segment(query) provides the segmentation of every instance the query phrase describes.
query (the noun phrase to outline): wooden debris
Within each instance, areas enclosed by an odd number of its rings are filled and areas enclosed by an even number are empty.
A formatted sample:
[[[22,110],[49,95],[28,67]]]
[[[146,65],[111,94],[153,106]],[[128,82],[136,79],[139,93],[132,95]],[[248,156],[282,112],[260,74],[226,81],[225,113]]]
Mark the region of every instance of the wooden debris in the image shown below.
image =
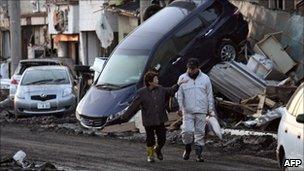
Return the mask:
[[[266,100],[266,96],[265,95],[262,95],[258,96],[260,100],[258,106],[257,112],[252,116],[256,117],[260,117],[262,114],[264,107],[265,102]]]
[[[170,131],[174,130],[178,130],[182,124],[182,118],[179,118],[179,119],[172,123],[169,128]]]
[[[276,101],[275,103],[274,101],[270,99],[265,96],[265,104],[271,108],[272,108],[276,105]],[[262,95],[257,96],[260,98],[261,98]]]
[[[277,102],[283,102],[283,104],[286,104],[289,100],[292,95],[297,88],[296,86],[267,86],[266,89],[266,96],[270,99]]]

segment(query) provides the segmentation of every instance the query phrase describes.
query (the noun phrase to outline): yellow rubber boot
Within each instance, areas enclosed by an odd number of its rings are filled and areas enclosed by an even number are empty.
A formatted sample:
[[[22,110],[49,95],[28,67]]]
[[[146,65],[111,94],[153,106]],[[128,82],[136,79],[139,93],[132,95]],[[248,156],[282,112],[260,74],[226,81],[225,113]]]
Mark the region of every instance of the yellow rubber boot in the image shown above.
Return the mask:
[[[147,161],[150,162],[154,162],[155,161],[154,158],[154,148],[152,147],[147,147]]]

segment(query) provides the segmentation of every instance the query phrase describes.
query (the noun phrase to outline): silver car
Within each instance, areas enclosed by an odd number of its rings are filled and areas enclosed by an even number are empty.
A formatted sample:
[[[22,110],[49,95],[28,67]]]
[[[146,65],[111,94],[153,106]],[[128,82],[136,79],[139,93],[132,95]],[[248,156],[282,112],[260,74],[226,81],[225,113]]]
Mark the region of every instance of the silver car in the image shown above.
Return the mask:
[[[18,66],[15,71],[13,76],[11,77],[11,81],[9,93],[10,94],[9,96],[11,100],[13,100],[15,96],[16,90],[17,92],[18,85],[23,74],[26,69],[30,67],[39,66],[53,65],[60,66],[64,63],[56,59],[27,59],[25,60],[21,60],[18,65]]]
[[[67,67],[63,66],[39,66],[37,67],[31,67],[27,69],[23,74],[19,83],[16,94],[14,100],[14,108],[17,115],[54,114],[61,114],[74,112],[76,105],[76,97],[73,88],[73,81],[72,76]]]

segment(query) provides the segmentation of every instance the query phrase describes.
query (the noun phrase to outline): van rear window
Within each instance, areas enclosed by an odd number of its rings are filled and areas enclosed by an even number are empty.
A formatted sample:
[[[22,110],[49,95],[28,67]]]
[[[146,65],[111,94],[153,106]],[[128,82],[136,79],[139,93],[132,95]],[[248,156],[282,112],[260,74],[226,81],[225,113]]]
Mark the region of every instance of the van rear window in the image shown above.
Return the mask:
[[[219,2],[215,1],[212,5],[200,13],[200,16],[206,21],[210,24],[214,22],[222,13],[223,9],[222,4]]]

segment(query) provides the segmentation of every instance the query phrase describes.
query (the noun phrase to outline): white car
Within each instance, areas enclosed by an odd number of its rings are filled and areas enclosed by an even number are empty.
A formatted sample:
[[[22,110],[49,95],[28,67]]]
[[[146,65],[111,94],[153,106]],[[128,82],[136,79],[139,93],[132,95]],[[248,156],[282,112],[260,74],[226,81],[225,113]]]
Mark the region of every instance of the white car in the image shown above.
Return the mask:
[[[27,68],[35,66],[55,65],[64,65],[59,60],[51,59],[27,59],[25,60],[21,60],[18,65],[18,66],[15,71],[13,76],[11,77],[10,90],[9,96],[11,100],[13,100],[15,96],[16,90],[17,92],[18,85],[22,76],[23,73]]]
[[[283,108],[282,116],[280,124],[278,130],[278,138],[277,157],[280,166],[282,170],[299,170],[304,171],[304,150],[303,145],[304,147],[304,82],[298,88],[289,101],[286,107]]]

